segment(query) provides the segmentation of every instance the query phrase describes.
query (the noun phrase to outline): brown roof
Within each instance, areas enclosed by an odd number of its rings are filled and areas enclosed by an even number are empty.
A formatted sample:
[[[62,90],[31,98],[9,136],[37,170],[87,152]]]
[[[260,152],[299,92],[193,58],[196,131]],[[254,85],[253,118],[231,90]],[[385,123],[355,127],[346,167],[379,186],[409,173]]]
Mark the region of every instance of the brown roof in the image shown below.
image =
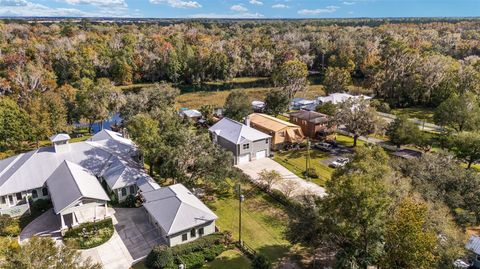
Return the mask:
[[[258,113],[254,113],[249,115],[249,118],[251,122],[255,124],[263,127],[269,130],[275,131],[275,132],[283,129],[289,127],[300,128],[299,126],[279,119],[265,114]]]
[[[331,118],[329,116],[318,112],[312,111],[301,110],[297,112],[290,113],[290,116],[304,120],[315,124],[319,124],[328,122]]]

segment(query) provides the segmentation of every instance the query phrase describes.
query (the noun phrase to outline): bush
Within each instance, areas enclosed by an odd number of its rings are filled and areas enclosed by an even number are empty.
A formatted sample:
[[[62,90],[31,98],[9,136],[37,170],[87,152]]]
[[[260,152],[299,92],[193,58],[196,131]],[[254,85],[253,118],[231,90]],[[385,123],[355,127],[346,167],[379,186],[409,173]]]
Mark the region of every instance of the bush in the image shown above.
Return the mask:
[[[371,106],[375,108],[377,111],[385,113],[390,113],[391,111],[390,105],[388,103],[380,101],[380,100],[375,99],[370,102]]]
[[[272,267],[271,263],[267,260],[265,256],[261,255],[256,255],[252,261],[251,269],[271,269]]]
[[[204,259],[208,261],[212,261],[213,260],[219,255],[226,250],[226,249],[225,245],[221,244],[217,245],[215,245],[209,248],[204,249],[203,251]]]
[[[148,255],[145,263],[148,268],[156,269],[173,268],[174,268],[174,256],[173,256],[171,248],[170,248],[166,246],[157,246],[152,249],[152,250]]]
[[[87,249],[99,246],[108,241],[112,237],[114,230],[113,226],[112,219],[106,219],[101,221],[92,223],[86,223],[82,224],[76,228],[67,231],[64,236],[64,240],[67,245],[73,248],[80,249]]]
[[[308,168],[305,172],[305,176],[307,176],[311,178],[317,178],[319,177],[317,171],[313,168]]]
[[[0,218],[0,236],[18,236],[20,232],[20,229],[18,220],[10,217],[9,215],[1,215]]]
[[[46,211],[51,208],[52,208],[52,204],[50,200],[43,199],[39,199],[37,200],[31,204],[30,208],[32,212],[32,214],[37,213],[42,213]]]
[[[132,208],[136,207],[136,199],[134,195],[131,194],[127,196],[125,200],[120,203],[120,205],[121,207]]]
[[[188,268],[201,268],[205,263],[205,257],[203,254],[203,252],[193,252],[191,253],[185,254],[180,256],[180,260],[179,261],[184,263],[187,269]]]

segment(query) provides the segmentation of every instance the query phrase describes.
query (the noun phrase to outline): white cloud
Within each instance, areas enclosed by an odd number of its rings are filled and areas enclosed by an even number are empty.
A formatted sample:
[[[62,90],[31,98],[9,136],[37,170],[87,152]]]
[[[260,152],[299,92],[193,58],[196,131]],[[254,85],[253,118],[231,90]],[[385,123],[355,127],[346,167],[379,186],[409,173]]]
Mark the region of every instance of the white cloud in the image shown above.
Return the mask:
[[[198,2],[196,1],[173,0],[150,0],[150,3],[155,4],[166,4],[172,7],[177,8],[199,8],[203,6]]]
[[[344,1],[343,4],[346,5],[354,5],[357,3],[355,2],[350,2]]]
[[[230,8],[230,10],[238,12],[245,12],[249,10],[243,6],[239,4],[235,5],[232,5]]]
[[[125,1],[126,0],[56,0],[58,1],[67,3],[73,5],[89,5],[109,7],[116,6],[121,6],[126,7],[127,5]]]
[[[282,9],[289,8],[289,6],[284,4],[276,4],[271,6],[273,7],[271,8]]]
[[[263,18],[264,16],[263,14],[257,13],[249,13],[245,12],[247,13],[226,14],[212,13],[206,13],[194,14],[187,16],[190,18],[222,18],[231,19],[250,18]]]
[[[305,15],[316,15],[324,13],[332,13],[341,7],[335,6],[327,6],[326,8],[316,9],[303,9],[298,11],[298,14]]]
[[[263,5],[263,2],[256,0],[250,0],[249,3],[253,5]]]

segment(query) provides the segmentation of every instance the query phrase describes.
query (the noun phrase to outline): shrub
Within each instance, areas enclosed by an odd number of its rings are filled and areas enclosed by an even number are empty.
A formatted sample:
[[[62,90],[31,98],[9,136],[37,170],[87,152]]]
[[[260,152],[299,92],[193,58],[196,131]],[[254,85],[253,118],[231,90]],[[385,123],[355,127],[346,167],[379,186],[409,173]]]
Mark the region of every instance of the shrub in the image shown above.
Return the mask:
[[[267,260],[265,256],[261,255],[256,255],[252,261],[251,269],[271,269],[272,267],[271,263]]]
[[[319,177],[316,170],[314,169],[316,168],[308,168],[305,172],[305,176],[307,176],[311,178],[317,178]]]
[[[385,113],[390,113],[391,111],[390,105],[388,103],[380,101],[380,100],[375,99],[370,102],[371,106],[375,108],[377,111]]]
[[[132,208],[136,207],[136,199],[134,195],[131,194],[127,196],[125,200],[120,203],[120,205],[121,207]]]
[[[19,224],[17,219],[12,218],[8,215],[1,215],[0,218],[0,236],[16,236],[20,233],[20,229]]]
[[[101,245],[109,240],[113,234],[114,230],[113,226],[112,219],[106,219],[101,221],[93,223],[86,223],[82,224],[76,228],[67,231],[64,236],[64,240],[67,245],[73,248],[80,249],[86,249],[95,247]]]
[[[186,268],[201,268],[205,263],[205,257],[203,254],[203,252],[194,252],[186,254],[180,256],[180,262],[182,262],[185,264]]]
[[[209,248],[204,249],[203,251],[204,259],[208,261],[212,261],[213,260],[219,255],[226,250],[226,247],[222,244],[218,244],[220,245],[215,245]]]
[[[52,204],[50,200],[43,199],[39,199],[37,200],[31,204],[30,208],[32,212],[32,214],[37,213],[42,213],[46,211],[51,208],[52,208]]]
[[[155,269],[174,268],[174,257],[172,253],[172,249],[166,246],[157,246],[152,249],[152,250],[148,255],[145,263],[148,268]]]

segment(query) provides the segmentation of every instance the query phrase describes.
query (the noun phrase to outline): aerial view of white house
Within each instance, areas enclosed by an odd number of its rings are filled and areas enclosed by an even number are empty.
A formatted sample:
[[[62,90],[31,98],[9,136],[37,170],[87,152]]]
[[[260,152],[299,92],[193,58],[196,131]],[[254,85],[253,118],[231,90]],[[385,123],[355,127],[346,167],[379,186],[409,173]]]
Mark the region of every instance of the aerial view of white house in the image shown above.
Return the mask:
[[[0,161],[0,213],[15,216],[28,214],[30,202],[40,199],[48,199],[52,201],[54,213],[58,216],[58,228],[63,231],[82,223],[95,221],[109,217],[108,203],[112,198],[122,202],[129,195],[141,195],[147,217],[156,227],[164,242],[171,246],[185,243],[215,232],[215,221],[218,217],[185,187],[180,184],[162,188],[144,171],[135,145],[119,133],[107,130],[102,130],[87,141],[70,143],[68,134],[59,134],[51,137],[52,146],[20,154]]]
[[[270,154],[270,150],[271,136],[257,130],[246,125],[228,118],[224,118],[208,129],[213,141],[220,146],[233,153],[234,157],[234,164],[240,164],[249,162],[258,159],[262,159],[268,157]]]

